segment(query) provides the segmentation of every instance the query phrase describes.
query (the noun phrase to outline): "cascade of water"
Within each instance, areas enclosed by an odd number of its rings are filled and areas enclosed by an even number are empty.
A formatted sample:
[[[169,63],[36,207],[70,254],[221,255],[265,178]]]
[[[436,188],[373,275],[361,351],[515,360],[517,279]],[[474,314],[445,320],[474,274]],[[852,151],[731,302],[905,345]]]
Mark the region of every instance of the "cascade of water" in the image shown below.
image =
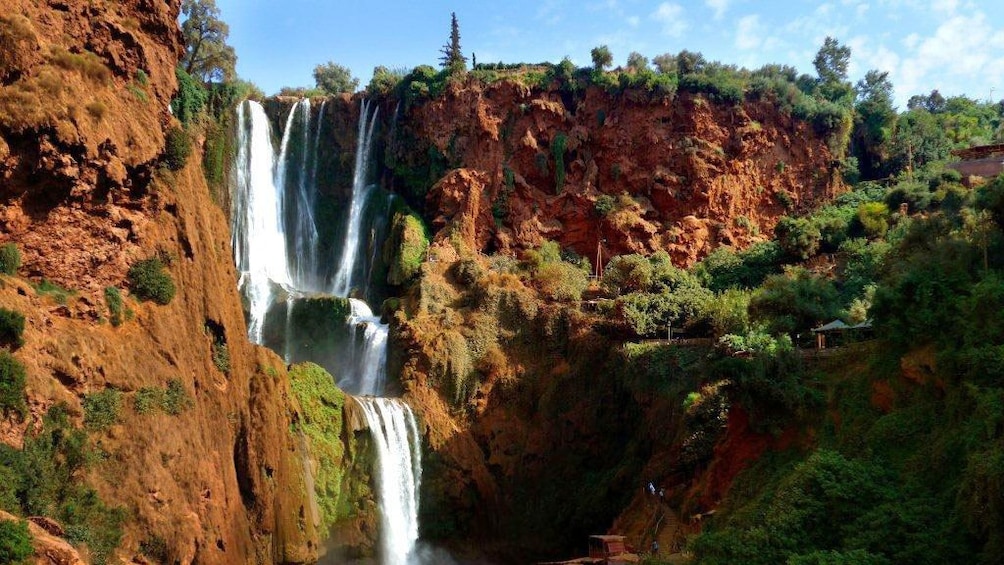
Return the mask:
[[[272,301],[273,285],[289,286],[284,228],[281,219],[282,189],[274,183],[275,158],[268,119],[262,106],[256,102],[248,101],[238,106],[238,148],[234,170],[236,186],[233,202],[232,233],[236,264],[240,274],[240,285],[249,302],[249,338],[256,343],[261,343],[265,316]]]
[[[374,108],[371,115],[368,102],[363,100],[359,124],[352,193],[348,223],[340,261],[333,282],[332,294],[344,297],[348,296],[354,287],[354,274],[361,241],[364,231],[361,224],[364,217],[363,211],[370,191],[366,181],[370,159],[372,136],[377,121],[378,109]]]
[[[361,346],[353,350],[352,369],[338,384],[345,391],[358,395],[383,395],[385,386],[387,347],[389,329],[386,324],[380,324],[380,316],[375,316],[370,308],[364,301],[350,298],[351,313],[347,322],[350,326],[353,343],[363,342]],[[358,333],[362,329],[361,341]]]
[[[409,406],[398,400],[383,398],[358,398],[376,443],[378,471],[377,476],[378,499],[381,509],[381,546],[383,562],[388,565],[405,565],[414,549],[418,534],[418,495],[421,478],[421,466],[418,431],[414,416]]]

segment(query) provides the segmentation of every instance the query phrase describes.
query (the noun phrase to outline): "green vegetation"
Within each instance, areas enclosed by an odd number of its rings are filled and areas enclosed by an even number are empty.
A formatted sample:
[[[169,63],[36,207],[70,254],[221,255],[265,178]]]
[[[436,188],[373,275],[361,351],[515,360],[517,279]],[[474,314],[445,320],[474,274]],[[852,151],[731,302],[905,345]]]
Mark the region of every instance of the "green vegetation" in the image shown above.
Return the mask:
[[[235,77],[236,55],[234,49],[226,43],[230,27],[220,19],[220,12],[214,0],[185,0],[182,4],[182,13],[185,17],[181,27],[186,49],[181,62],[185,73],[197,77],[204,83],[230,81]]]
[[[32,540],[27,521],[21,520],[0,520],[0,562],[14,564],[25,562],[34,552]]]
[[[13,494],[14,511],[22,515],[37,515],[50,517],[58,521],[65,529],[67,539],[75,545],[86,544],[94,563],[103,565],[109,561],[122,536],[122,524],[126,515],[124,509],[107,507],[95,491],[82,483],[90,464],[98,459],[88,444],[87,433],[70,425],[66,405],[52,406],[44,418],[41,432],[36,435],[30,433],[26,436],[23,449],[19,451],[0,443],[0,477],[4,477],[3,487]]]
[[[333,377],[322,368],[312,363],[303,363],[291,367],[289,374],[291,389],[300,407],[300,412],[294,420],[292,432],[296,436],[301,434],[307,443],[307,451],[317,463],[316,472],[313,480],[317,503],[320,510],[320,532],[327,532],[334,523],[346,516],[347,503],[343,500],[345,448],[341,438],[345,395],[335,386]],[[293,442],[300,442],[295,436]]]
[[[169,415],[179,415],[191,406],[192,401],[180,380],[171,378],[165,388],[155,387],[141,387],[133,397],[133,408],[137,414],[145,415],[161,411]]]
[[[181,170],[185,165],[192,151],[192,140],[189,134],[184,128],[174,127],[167,131],[165,142],[165,150],[163,158],[164,163],[170,170],[175,171]]]
[[[151,300],[161,305],[169,304],[177,291],[174,283],[161,260],[157,257],[139,261],[130,268],[127,274],[131,290],[135,296],[141,300]]]
[[[168,381],[162,404],[162,408],[168,415],[178,415],[192,406],[193,402],[182,383],[179,379],[172,379]]]
[[[23,365],[6,350],[0,350],[0,412],[5,413],[14,412],[22,416],[26,415],[27,411],[25,400],[26,373]]]
[[[359,80],[352,77],[351,72],[348,68],[337,64],[332,61],[318,65],[314,68],[313,73],[317,89],[328,95],[334,95],[342,93],[350,93],[355,92],[359,84]]]
[[[32,283],[32,285],[38,295],[52,297],[58,303],[63,305],[67,304],[69,298],[77,293],[63,287],[46,279],[42,279],[39,283]]]
[[[459,25],[455,12],[451,14],[451,26],[450,41],[440,50],[443,55],[440,59],[442,67],[451,74],[466,71],[466,58],[462,53],[460,42]]]
[[[387,280],[389,284],[398,286],[406,284],[418,275],[429,248],[429,234],[420,216],[406,207],[400,211],[394,214],[387,246],[385,246],[386,259],[389,265]]]
[[[0,246],[0,274],[11,276],[15,276],[21,264],[21,256],[18,247],[13,243],[6,243]]]
[[[104,430],[120,421],[122,402],[122,392],[109,388],[96,393],[85,395],[82,402],[84,410],[84,421],[87,428],[96,431]]]
[[[588,263],[576,260],[570,261],[565,260],[557,243],[552,241],[546,241],[538,248],[527,252],[527,267],[534,285],[546,296],[554,300],[565,302],[579,301],[588,284]]]
[[[565,156],[567,140],[566,134],[559,132],[553,138],[551,144],[551,152],[555,162],[555,193],[560,194],[564,187],[566,173],[565,162]]]
[[[214,340],[212,347],[212,357],[214,365],[217,369],[224,373],[229,374],[231,367],[231,362],[229,350],[227,344],[224,340]]]
[[[123,322],[124,318],[124,302],[120,291],[114,286],[105,287],[104,295],[109,311],[109,319],[112,325],[116,327],[120,326]]]
[[[7,346],[19,347],[24,344],[23,335],[25,320],[24,315],[19,312],[5,308],[0,308],[0,346],[6,345]]]

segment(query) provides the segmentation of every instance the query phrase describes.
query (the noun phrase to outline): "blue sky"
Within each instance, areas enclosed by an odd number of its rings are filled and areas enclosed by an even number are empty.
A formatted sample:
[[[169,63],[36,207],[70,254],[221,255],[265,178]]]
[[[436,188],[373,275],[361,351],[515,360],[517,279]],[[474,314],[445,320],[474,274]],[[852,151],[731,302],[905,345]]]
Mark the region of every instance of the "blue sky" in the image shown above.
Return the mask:
[[[788,0],[694,0],[656,1],[634,0],[508,0],[488,2],[405,1],[257,0],[216,0],[224,19],[230,26],[230,42],[238,53],[238,73],[273,94],[282,86],[311,86],[314,65],[330,60],[349,67],[364,87],[377,64],[395,68],[437,63],[440,49],[448,40],[450,11],[458,13],[463,51],[483,62],[556,62],[567,56],[580,66],[588,65],[590,48],[603,44],[609,45],[617,64],[623,64],[630,52],[637,51],[649,57],[683,49],[700,51],[709,59],[754,68],[766,63],[785,63],[812,75],[812,58],[828,34],[852,48],[851,77],[855,81],[871,68],[889,71],[898,105],[903,107],[909,96],[938,88],[944,95],[965,94],[978,99],[1004,99],[1004,3],[1000,0]]]

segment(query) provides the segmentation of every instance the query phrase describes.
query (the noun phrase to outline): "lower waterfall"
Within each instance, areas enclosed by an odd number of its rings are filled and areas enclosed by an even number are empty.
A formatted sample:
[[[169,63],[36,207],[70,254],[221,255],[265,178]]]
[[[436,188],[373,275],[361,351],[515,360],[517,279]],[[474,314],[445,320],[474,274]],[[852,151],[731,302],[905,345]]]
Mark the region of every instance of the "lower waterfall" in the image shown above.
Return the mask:
[[[383,562],[388,565],[406,565],[412,556],[418,536],[418,491],[421,479],[421,460],[418,430],[414,416],[409,406],[400,400],[374,397],[358,397],[358,401],[364,412],[373,437],[377,453],[377,485],[378,501],[381,511],[381,550]]]

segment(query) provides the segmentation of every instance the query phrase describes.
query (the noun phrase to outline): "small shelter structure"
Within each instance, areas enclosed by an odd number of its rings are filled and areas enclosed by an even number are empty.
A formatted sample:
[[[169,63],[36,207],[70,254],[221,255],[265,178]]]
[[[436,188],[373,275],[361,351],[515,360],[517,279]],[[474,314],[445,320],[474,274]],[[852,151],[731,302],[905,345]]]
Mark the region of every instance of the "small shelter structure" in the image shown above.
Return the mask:
[[[975,177],[993,178],[1004,172],[1004,144],[994,144],[971,147],[950,152],[961,161],[945,164],[949,168],[959,171],[964,178]]]
[[[811,330],[816,337],[816,341],[817,349],[821,350],[826,348],[828,344],[835,346],[844,344],[850,341],[857,341],[871,336],[872,326],[871,320],[867,320],[859,324],[852,326],[838,319]]]

